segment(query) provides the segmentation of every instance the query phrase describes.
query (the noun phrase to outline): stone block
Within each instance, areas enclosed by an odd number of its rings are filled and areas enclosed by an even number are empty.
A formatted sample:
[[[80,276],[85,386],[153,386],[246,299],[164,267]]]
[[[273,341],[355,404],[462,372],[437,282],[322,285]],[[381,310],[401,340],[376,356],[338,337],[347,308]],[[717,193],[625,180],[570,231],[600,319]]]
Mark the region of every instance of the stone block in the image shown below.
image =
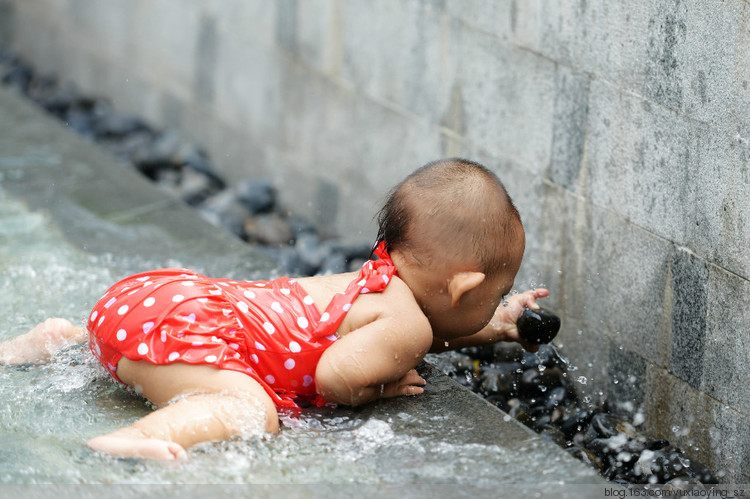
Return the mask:
[[[668,265],[672,258],[672,246],[669,242],[622,219],[608,210],[592,207],[588,226],[583,236],[581,261],[583,265],[580,271],[585,279],[585,308],[584,315],[587,327],[604,330],[615,343],[657,365],[665,365],[666,356],[661,339],[664,327],[662,322]]]
[[[633,223],[684,246],[687,236],[688,227],[694,208],[695,192],[691,190],[693,173],[700,169],[700,138],[706,127],[676,115],[637,96],[597,81],[592,81],[584,168],[587,176],[585,195],[589,196],[593,203],[612,210]]]
[[[464,138],[474,146],[503,161],[511,161],[532,174],[538,174],[549,166],[555,93],[556,66],[549,60],[516,48],[482,32],[464,29],[460,33],[460,37],[451,44],[452,56],[457,62],[455,80],[461,91],[465,121]]]
[[[747,387],[750,382],[750,374],[747,369],[747,360],[750,355],[750,337],[748,333],[750,322],[750,310],[745,305],[750,298],[750,282],[730,272],[711,266],[709,270],[709,279],[707,291],[706,335],[703,358],[703,388],[707,394],[745,414],[750,416],[750,401],[747,396]]]
[[[696,389],[662,369],[650,366],[647,371],[647,396],[644,400],[643,411],[645,418],[644,429],[650,437],[666,439],[684,450],[688,456],[697,460],[711,469],[722,483],[745,483],[750,473],[750,468],[747,457],[748,453],[747,440],[736,435],[746,435],[750,428],[750,421],[746,414],[741,413],[710,396]]]
[[[608,379],[607,399],[622,410],[634,411],[641,407],[646,396],[646,374],[648,362],[640,355],[627,350],[621,345],[610,343],[609,353],[610,375]]]
[[[11,1],[7,0],[0,1],[0,47],[9,47],[15,37],[15,28],[16,24],[15,13],[15,7]]]
[[[714,6],[698,0],[692,0],[687,2],[675,1],[654,3],[650,14],[648,34],[648,51],[644,70],[646,77],[644,92],[649,99],[696,120],[704,122],[728,131],[732,128],[729,118],[733,113],[737,101],[742,99],[734,84],[738,63],[746,53],[743,43],[745,23],[740,20],[747,6],[744,2],[727,2]]]
[[[693,207],[687,226],[690,246],[697,253],[710,261],[731,271],[747,279],[750,278],[750,254],[747,250],[750,245],[750,231],[746,230],[746,221],[750,219],[750,202],[747,197],[747,187],[750,182],[748,171],[748,163],[750,146],[738,136],[730,136],[718,130],[711,128],[700,137],[700,149],[697,167],[691,172],[689,186]]]
[[[629,89],[641,89],[643,84],[643,62],[647,48],[649,5],[643,3],[627,5],[609,2],[560,2],[503,0],[499,1],[485,0],[473,2],[469,5],[459,0],[448,0],[446,10],[449,15],[470,26],[492,34],[524,50],[537,54],[583,73],[587,73]]]
[[[216,70],[218,46],[218,40],[217,23],[214,17],[204,14],[200,18],[199,29],[196,42],[194,70],[195,72],[193,79],[194,83],[194,91],[196,100],[204,105],[210,105],[213,100],[215,92],[215,86],[214,81]]]
[[[277,141],[278,129],[280,117],[282,78],[281,69],[284,61],[276,58],[278,54],[268,47],[251,43],[245,39],[233,36],[229,33],[222,33],[218,46],[215,81],[215,113],[226,123],[243,131],[257,140],[266,140]]]
[[[415,0],[403,2],[384,2],[374,3],[359,0],[341,3],[341,38],[342,64],[341,77],[346,85],[356,88],[363,93],[434,123],[441,122],[443,112],[449,108],[454,71],[457,61],[447,46],[451,43],[446,37],[443,19],[430,4]]]
[[[587,75],[574,73],[564,66],[557,66],[555,96],[550,163],[548,176],[552,182],[572,192],[577,192],[580,170],[582,166],[586,134],[586,124],[588,120],[589,79]]]
[[[671,330],[670,371],[679,378],[696,388],[701,389],[701,380],[704,367],[704,355],[706,327],[708,281],[708,268],[706,262],[684,249],[677,249],[670,265],[672,306],[671,311]]]
[[[189,2],[173,2],[161,0],[151,1],[141,1],[134,7],[129,4],[134,11],[133,22],[137,29],[133,36],[134,57],[138,60],[138,69],[156,86],[169,89],[178,94],[188,94],[193,86],[193,80],[196,73],[195,64],[195,54],[201,19],[199,5]]]

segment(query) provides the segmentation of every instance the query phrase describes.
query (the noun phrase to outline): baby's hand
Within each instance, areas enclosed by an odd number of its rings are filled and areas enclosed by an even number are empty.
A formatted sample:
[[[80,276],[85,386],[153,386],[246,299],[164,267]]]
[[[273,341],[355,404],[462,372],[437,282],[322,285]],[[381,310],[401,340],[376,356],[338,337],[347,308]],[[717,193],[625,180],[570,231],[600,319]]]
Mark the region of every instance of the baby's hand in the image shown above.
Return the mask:
[[[386,384],[383,387],[383,398],[387,398],[408,395],[414,395],[421,394],[424,390],[424,386],[426,382],[417,372],[415,369],[410,369],[402,378],[397,381]]]
[[[536,288],[514,295],[510,296],[503,301],[496,311],[489,324],[496,334],[496,341],[514,341],[519,343],[527,350],[533,352],[539,351],[539,345],[530,343],[520,338],[516,323],[524,308],[539,309],[536,299],[548,296],[549,292],[546,288]]]

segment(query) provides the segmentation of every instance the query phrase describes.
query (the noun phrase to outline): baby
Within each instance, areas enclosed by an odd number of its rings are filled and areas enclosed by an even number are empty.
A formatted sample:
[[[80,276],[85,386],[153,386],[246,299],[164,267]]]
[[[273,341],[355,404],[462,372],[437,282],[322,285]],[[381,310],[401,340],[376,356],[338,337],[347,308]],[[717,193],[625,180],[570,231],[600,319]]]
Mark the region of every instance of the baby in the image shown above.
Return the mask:
[[[485,167],[462,158],[432,162],[414,172],[393,190],[380,213],[376,259],[366,262],[359,273],[252,282],[208,278],[186,269],[162,269],[125,278],[107,291],[94,308],[84,330],[63,319],[48,319],[26,334],[0,345],[0,363],[41,361],[63,346],[88,340],[90,349],[114,378],[141,394],[159,408],[128,427],[88,440],[91,448],[118,456],[172,459],[182,457],[189,446],[253,431],[278,432],[278,409],[297,409],[296,401],[358,405],[382,398],[421,394],[425,382],[414,369],[427,353],[506,340],[521,342],[515,324],[524,306],[536,308],[536,300],[549,294],[546,289],[535,289],[503,299],[509,293],[522,259],[526,239],[519,215],[500,180]]]

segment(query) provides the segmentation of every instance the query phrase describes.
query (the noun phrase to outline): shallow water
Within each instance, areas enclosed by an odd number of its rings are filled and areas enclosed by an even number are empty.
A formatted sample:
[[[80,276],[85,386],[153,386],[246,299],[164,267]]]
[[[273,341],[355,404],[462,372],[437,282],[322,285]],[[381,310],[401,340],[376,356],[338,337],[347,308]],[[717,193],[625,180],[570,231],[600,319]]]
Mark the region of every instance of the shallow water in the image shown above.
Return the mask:
[[[84,345],[59,352],[48,365],[0,368],[0,484],[70,483],[75,484],[201,483],[290,484],[316,483],[345,484],[449,483],[478,485],[517,480],[529,463],[515,463],[508,451],[496,445],[473,443],[451,443],[450,439],[436,443],[431,428],[445,423],[439,414],[419,415],[386,411],[374,418],[371,409],[356,410],[323,408],[304,411],[300,417],[284,417],[281,434],[273,437],[263,436],[206,444],[191,449],[188,458],[175,463],[112,458],[91,451],[84,445],[87,439],[129,424],[151,410],[144,401],[110,379],[102,367],[97,364]],[[100,295],[122,275],[165,265],[181,266],[180,260],[150,261],[144,258],[89,254],[72,245],[45,214],[31,211],[0,187],[0,315],[5,319],[0,341],[23,333],[48,316],[61,316],[81,324]]]

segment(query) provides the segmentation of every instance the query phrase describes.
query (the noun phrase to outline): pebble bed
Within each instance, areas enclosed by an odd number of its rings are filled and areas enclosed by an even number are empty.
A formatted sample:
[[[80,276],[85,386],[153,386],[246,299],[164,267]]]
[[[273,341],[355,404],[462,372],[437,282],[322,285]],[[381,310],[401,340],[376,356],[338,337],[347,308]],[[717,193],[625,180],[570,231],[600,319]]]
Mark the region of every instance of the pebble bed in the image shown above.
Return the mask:
[[[302,276],[357,271],[370,255],[372,242],[345,242],[334,235],[321,233],[303,218],[290,213],[279,204],[274,187],[268,181],[248,179],[229,186],[214,169],[206,153],[173,131],[154,129],[137,117],[117,113],[107,99],[82,95],[72,83],[61,83],[53,76],[37,75],[32,67],[11,51],[0,51],[0,82],[26,96],[81,135],[95,142],[154,181],[159,187],[193,207],[210,222],[226,228],[268,256],[290,275]],[[568,361],[552,345],[544,345],[536,355],[526,352],[517,344],[500,343],[487,347],[465,349],[429,358],[443,371],[545,438],[553,441],[584,462],[598,470],[606,479],[619,484],[718,484],[715,474],[666,440],[647,438],[638,428],[643,422],[639,412],[617,410],[604,399],[595,404],[584,401],[576,388]]]

